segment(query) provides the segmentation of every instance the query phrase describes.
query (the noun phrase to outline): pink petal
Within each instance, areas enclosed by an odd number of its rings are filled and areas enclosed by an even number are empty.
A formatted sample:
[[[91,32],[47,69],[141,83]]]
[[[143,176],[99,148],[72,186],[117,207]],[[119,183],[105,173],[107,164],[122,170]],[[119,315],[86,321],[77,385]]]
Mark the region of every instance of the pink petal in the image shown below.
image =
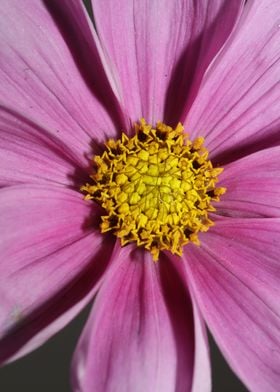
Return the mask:
[[[195,137],[199,134],[206,137],[207,145],[213,157],[220,162],[231,159],[248,151],[256,151],[269,146],[279,144],[279,130],[280,124],[279,107],[280,91],[279,87],[280,75],[280,47],[279,43],[280,25],[280,2],[273,0],[252,0],[246,4],[245,10],[240,21],[231,37],[209,71],[189,114],[186,124],[186,130]]]
[[[92,0],[93,10],[98,33],[104,50],[107,54],[118,86],[118,90],[122,91],[121,98],[124,109],[134,122],[143,116],[148,121],[153,123],[159,120],[164,120],[176,124],[186,111],[187,100],[191,102],[198,88],[203,75],[207,67],[229,35],[239,14],[243,1],[210,0],[144,1],[121,0],[105,1]]]
[[[0,38],[1,42],[0,53],[0,103],[9,109],[14,110],[46,129],[69,146],[86,164],[85,153],[89,151],[92,138],[103,141],[105,137],[117,135],[116,129],[120,129],[121,125],[117,104],[103,70],[96,46],[82,2],[71,0],[62,0],[58,2],[46,2],[39,0],[27,0],[23,2],[15,0],[3,0],[0,6]]]
[[[203,315],[207,322],[217,342],[233,369],[244,382],[250,390],[258,392],[268,392],[277,391],[280,384],[280,374],[279,370],[280,356],[280,288],[279,284],[280,272],[280,251],[279,247],[280,235],[280,219],[266,219],[222,219],[207,233],[201,236],[202,248],[194,246],[186,247],[184,259],[189,275],[193,290]]]
[[[4,109],[0,107],[0,159],[1,163],[0,168],[0,186],[20,184],[21,183],[40,183],[49,182],[58,184],[73,185],[74,179],[76,182],[87,181],[86,172],[81,169],[83,162],[79,162],[76,156],[66,144],[58,138],[25,118]]]
[[[211,377],[210,356],[208,344],[208,340],[206,328],[200,312],[195,302],[195,298],[192,298],[192,302],[194,315],[195,333],[195,353],[194,370],[192,386],[191,392],[211,392]]]
[[[211,377],[210,356],[208,344],[208,339],[204,321],[203,321],[200,310],[196,303],[195,293],[193,293],[192,288],[188,281],[189,278],[184,265],[179,258],[175,256],[171,258],[174,270],[177,272],[186,288],[186,291],[190,293],[192,304],[194,323],[194,368],[191,392],[211,392]],[[173,309],[175,307],[171,292],[178,290],[175,288],[178,282],[174,278],[174,271],[173,276],[169,275],[173,282],[174,287],[169,291],[168,295],[171,296],[170,303]],[[165,268],[166,270],[166,265],[164,265],[165,260],[160,260],[160,269]],[[186,390],[182,384],[182,391]]]
[[[0,272],[0,362],[10,358],[29,351],[42,343],[66,324],[94,294],[94,287],[99,280],[109,259],[112,248],[110,241],[104,247],[103,238],[95,229],[96,224],[91,217],[94,212],[91,202],[87,204],[79,193],[59,187],[26,185],[20,185],[3,188],[0,192],[0,229],[1,233],[0,248],[1,257]]]
[[[221,201],[216,206],[217,210],[217,214],[240,217],[280,217],[280,147],[276,147],[257,152],[253,154],[229,164],[225,168],[224,172],[219,177],[221,185],[227,187],[227,192],[221,197]]]
[[[193,322],[192,309],[189,296],[182,282],[168,259],[164,259],[157,264],[153,262],[150,255],[142,250],[136,250],[131,255],[131,247],[122,248],[120,255],[106,278],[98,295],[92,313],[81,338],[74,359],[74,390],[86,392],[91,391],[152,391],[191,391],[193,371],[193,332]]]

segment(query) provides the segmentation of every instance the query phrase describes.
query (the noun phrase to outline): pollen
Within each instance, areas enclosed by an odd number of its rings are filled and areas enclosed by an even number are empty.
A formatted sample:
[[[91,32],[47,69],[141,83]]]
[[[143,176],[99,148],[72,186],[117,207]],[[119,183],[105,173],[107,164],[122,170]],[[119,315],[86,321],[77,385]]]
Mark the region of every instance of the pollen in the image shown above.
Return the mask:
[[[208,215],[215,210],[211,203],[218,200],[227,189],[220,187],[216,187],[218,176],[224,169],[214,168],[208,157],[208,152],[204,145],[204,137],[199,137],[191,142],[180,122],[175,129],[160,122],[154,127],[148,124],[143,119],[135,125],[135,135],[130,138],[123,133],[120,139],[116,140],[109,139],[105,144],[106,148],[102,155],[93,157],[93,169],[90,182],[81,187],[82,192],[86,192],[85,199],[91,199],[101,205],[104,210],[104,214],[101,218],[101,232],[113,232],[120,240],[122,246],[132,242],[150,251],[154,260],[158,260],[161,251],[169,251],[181,257],[184,246],[191,242],[199,245],[198,232],[205,232],[214,224]]]

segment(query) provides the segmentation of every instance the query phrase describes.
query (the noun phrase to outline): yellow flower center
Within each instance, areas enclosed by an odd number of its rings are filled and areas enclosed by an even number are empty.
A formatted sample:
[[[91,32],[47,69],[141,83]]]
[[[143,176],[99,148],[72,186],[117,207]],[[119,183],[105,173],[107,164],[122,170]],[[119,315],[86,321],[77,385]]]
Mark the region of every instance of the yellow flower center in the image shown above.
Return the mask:
[[[211,162],[208,158],[208,151],[203,145],[204,139],[200,137],[191,142],[180,123],[174,129],[160,122],[154,127],[141,120],[139,124],[135,124],[135,135],[130,138],[123,134],[119,140],[109,140],[105,143],[107,148],[102,155],[93,157],[94,169],[91,176],[92,182],[82,186],[81,190],[86,192],[85,199],[92,199],[100,204],[106,211],[102,217],[101,232],[112,231],[121,241],[122,246],[132,241],[150,251],[154,260],[158,260],[160,250],[168,250],[177,255],[182,255],[182,247],[191,242],[199,245],[198,235],[200,231],[205,232],[214,223],[208,218],[208,213],[215,210],[210,201],[219,201],[219,196],[225,192],[225,188],[214,188],[222,169],[213,167]]]

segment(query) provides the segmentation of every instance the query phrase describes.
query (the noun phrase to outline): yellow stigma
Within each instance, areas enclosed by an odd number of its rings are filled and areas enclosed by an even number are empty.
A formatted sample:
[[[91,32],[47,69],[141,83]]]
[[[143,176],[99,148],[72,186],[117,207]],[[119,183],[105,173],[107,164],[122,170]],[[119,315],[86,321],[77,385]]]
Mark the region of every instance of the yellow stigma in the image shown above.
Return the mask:
[[[130,138],[123,134],[119,140],[108,140],[106,144],[107,149],[102,155],[93,157],[94,170],[91,176],[92,182],[82,186],[81,190],[86,192],[85,199],[92,199],[100,204],[106,211],[102,217],[101,232],[112,231],[121,241],[122,246],[132,241],[150,251],[154,260],[158,260],[160,250],[168,250],[177,255],[182,255],[182,247],[191,242],[199,245],[198,235],[200,231],[205,232],[214,223],[208,218],[208,213],[215,210],[210,201],[219,201],[219,196],[225,192],[225,188],[214,188],[219,176],[223,169],[213,167],[211,162],[208,158],[208,151],[203,145],[204,139],[200,137],[191,142],[180,123],[174,129],[160,122],[154,127],[141,120],[139,124],[135,124],[135,135]]]

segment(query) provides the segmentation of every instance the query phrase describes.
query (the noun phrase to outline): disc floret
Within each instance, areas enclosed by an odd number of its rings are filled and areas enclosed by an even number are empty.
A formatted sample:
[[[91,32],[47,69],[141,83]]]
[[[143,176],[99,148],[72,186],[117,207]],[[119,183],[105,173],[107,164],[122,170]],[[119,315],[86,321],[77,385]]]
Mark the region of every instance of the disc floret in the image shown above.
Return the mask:
[[[160,251],[168,250],[174,254],[181,255],[183,246],[191,242],[199,245],[198,233],[207,231],[213,224],[208,214],[216,209],[210,203],[214,201],[219,201],[219,197],[225,192],[225,188],[217,188],[218,175],[222,172],[223,168],[213,168],[212,164],[208,157],[208,151],[203,145],[204,139],[200,136],[191,143],[180,122],[175,129],[160,122],[154,127],[141,120],[135,127],[135,135],[130,138],[123,133],[119,140],[107,140],[106,149],[102,155],[93,157],[94,169],[91,178],[93,183],[88,183],[80,189],[86,193],[85,198],[98,202],[106,211],[102,217],[101,228],[102,232],[112,231],[120,240],[122,246],[132,241],[150,251],[154,260],[158,259]]]

